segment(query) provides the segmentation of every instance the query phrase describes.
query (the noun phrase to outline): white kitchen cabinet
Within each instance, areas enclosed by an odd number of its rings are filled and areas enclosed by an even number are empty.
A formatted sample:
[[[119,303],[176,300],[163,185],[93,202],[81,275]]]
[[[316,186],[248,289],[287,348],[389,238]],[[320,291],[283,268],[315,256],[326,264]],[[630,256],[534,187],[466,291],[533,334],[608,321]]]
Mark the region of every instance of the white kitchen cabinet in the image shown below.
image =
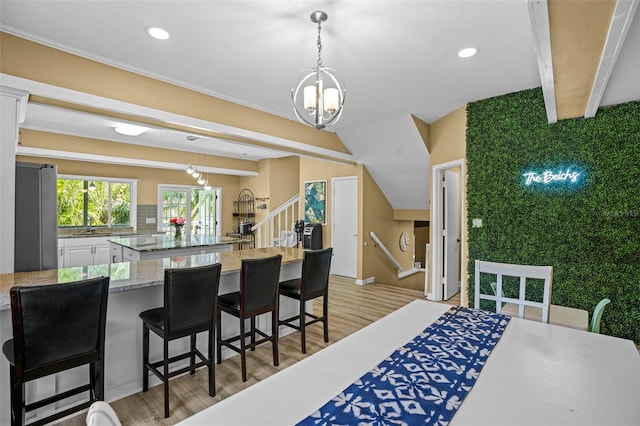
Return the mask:
[[[109,237],[79,237],[75,238],[59,239],[59,248],[62,249],[62,263],[63,267],[85,266],[110,263],[111,257],[109,242]]]

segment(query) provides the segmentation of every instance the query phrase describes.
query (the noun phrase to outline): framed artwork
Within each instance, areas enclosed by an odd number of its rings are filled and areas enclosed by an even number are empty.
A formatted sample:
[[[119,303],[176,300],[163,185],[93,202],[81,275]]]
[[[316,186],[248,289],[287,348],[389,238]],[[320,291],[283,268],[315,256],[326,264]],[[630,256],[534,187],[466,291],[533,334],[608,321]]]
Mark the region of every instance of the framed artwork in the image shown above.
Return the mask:
[[[304,182],[305,215],[304,218],[305,222],[326,224],[326,180],[319,181],[310,181]]]

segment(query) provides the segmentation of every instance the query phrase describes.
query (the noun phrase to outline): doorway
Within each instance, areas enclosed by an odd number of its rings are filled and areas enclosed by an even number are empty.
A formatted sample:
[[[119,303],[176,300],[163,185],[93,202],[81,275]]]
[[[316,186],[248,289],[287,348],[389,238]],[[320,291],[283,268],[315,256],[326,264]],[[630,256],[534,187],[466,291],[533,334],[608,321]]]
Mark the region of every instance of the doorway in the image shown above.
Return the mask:
[[[444,163],[433,167],[432,192],[433,196],[432,215],[433,220],[431,245],[432,255],[430,282],[425,284],[425,292],[429,299],[438,301],[448,299],[460,291],[464,294],[465,290],[460,281],[462,276],[465,248],[465,238],[461,237],[461,232],[464,228],[462,209],[465,203],[464,184],[464,160],[457,160],[448,163]],[[465,300],[465,295],[461,293],[461,300]]]
[[[331,271],[332,274],[353,278],[357,278],[358,223],[358,179],[355,175],[351,177],[337,178],[332,178],[332,228],[331,235],[333,251],[333,257]]]

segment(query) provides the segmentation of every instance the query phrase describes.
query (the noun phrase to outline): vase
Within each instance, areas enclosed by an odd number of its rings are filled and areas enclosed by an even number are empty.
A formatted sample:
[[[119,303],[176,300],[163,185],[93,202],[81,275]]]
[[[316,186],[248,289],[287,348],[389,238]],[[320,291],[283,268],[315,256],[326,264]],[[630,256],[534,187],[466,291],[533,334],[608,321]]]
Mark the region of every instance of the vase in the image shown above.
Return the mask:
[[[182,237],[182,228],[180,227],[175,227],[174,239],[176,240],[180,240]]]

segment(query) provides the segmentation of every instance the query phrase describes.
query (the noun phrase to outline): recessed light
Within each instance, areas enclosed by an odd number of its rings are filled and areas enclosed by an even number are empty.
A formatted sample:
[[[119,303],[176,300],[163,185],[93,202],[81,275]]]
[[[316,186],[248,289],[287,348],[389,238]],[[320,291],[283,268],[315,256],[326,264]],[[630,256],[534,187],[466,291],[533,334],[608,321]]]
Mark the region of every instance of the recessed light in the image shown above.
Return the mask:
[[[468,48],[466,48],[461,50],[458,52],[458,56],[461,58],[468,58],[473,56],[477,53],[477,49],[472,47]]]
[[[165,40],[169,39],[169,33],[165,30],[161,28],[157,27],[149,27],[151,28],[147,28],[147,33],[152,37],[159,40]]]
[[[114,131],[121,134],[129,136],[137,136],[149,130],[147,127],[130,124],[120,124],[114,128]]]

